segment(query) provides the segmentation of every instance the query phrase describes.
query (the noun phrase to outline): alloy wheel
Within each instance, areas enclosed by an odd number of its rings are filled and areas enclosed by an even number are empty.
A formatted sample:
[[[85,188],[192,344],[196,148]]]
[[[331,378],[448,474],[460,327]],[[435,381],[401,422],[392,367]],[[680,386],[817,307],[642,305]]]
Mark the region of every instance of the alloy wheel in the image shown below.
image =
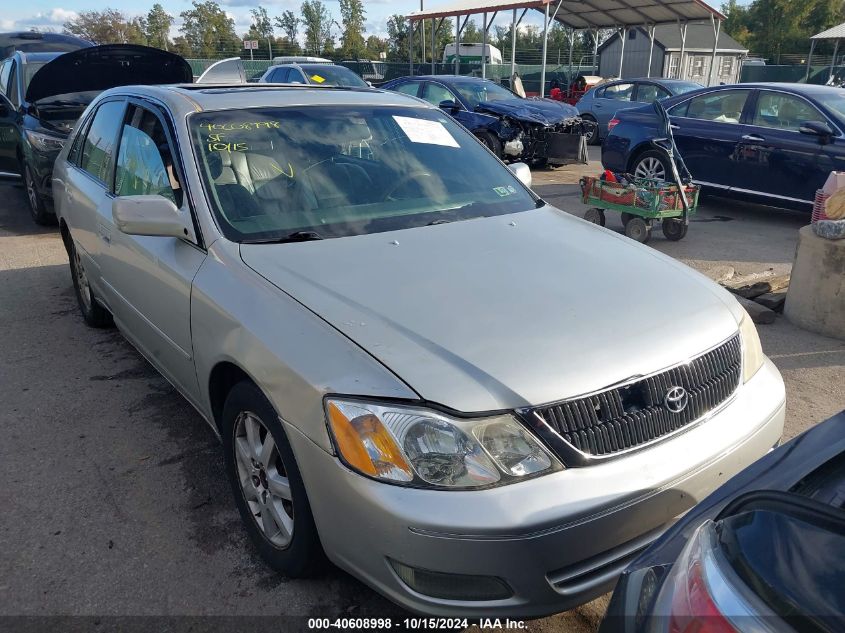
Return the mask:
[[[285,548],[291,543],[294,527],[294,513],[290,483],[276,444],[272,434],[257,415],[248,411],[243,411],[236,418],[235,425],[234,448],[240,486],[254,521],[265,537],[276,547]]]
[[[666,171],[662,163],[658,158],[651,156],[646,156],[638,162],[634,174],[635,177],[642,178],[646,178],[665,181],[666,177]]]
[[[30,207],[33,211],[33,213],[37,212],[39,205],[38,195],[32,175],[29,166],[26,166],[24,170],[24,177],[28,200]]]
[[[77,249],[73,247],[74,267],[74,272],[78,288],[80,300],[83,304],[86,313],[91,311],[92,303],[91,291],[85,270]]]

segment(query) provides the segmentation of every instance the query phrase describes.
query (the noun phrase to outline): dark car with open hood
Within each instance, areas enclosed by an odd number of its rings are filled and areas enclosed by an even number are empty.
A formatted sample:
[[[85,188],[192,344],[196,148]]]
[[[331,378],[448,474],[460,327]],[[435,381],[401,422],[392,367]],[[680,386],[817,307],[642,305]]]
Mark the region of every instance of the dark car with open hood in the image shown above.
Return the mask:
[[[548,164],[557,165],[585,161],[585,145],[581,139],[592,132],[594,124],[581,119],[575,107],[565,103],[548,99],[521,97],[494,81],[469,76],[436,75],[399,78],[385,83],[380,87],[420,98],[444,110],[470,131],[500,159],[527,162],[535,165]]]
[[[615,589],[599,633],[799,633],[829,633],[845,630],[845,410],[764,456],[718,488],[644,551],[624,571]]]
[[[191,83],[192,75],[190,65],[178,55],[150,47],[122,44],[95,46],[76,38],[68,38],[75,41],[35,39],[17,34],[0,34],[0,45],[12,50],[10,55],[0,62],[0,172],[19,174],[24,180],[32,217],[37,224],[50,224],[53,220],[51,179],[54,161],[81,114],[97,94],[108,88],[131,84],[156,84]]]

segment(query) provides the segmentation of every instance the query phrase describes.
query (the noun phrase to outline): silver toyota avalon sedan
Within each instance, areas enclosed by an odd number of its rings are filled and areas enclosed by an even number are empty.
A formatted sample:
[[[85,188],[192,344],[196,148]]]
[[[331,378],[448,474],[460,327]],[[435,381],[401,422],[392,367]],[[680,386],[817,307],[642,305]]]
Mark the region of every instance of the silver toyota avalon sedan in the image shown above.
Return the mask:
[[[426,614],[535,616],[564,610],[609,590],[625,563],[698,500],[779,442],[784,418],[784,387],[747,314],[726,291],[669,257],[549,206],[528,188],[524,165],[510,170],[441,110],[393,91],[312,87],[186,85],[120,88],[105,92],[91,104],[57,161],[53,183],[59,221],[83,318],[93,327],[115,324],[132,344],[188,399],[222,439],[226,469],[245,528],[268,565],[289,577],[314,573],[324,556],[409,610]]]

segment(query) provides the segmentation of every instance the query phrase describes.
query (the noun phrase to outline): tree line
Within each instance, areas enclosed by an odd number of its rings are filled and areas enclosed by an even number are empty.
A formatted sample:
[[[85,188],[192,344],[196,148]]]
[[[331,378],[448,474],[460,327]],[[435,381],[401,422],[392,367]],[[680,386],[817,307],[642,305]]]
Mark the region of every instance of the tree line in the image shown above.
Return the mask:
[[[340,19],[333,16],[325,4],[319,0],[303,0],[298,14],[290,9],[272,17],[264,6],[251,9],[251,25],[245,33],[238,34],[233,20],[215,0],[193,0],[191,8],[181,12],[178,16],[181,20],[177,36],[172,38],[170,32],[177,19],[156,2],[145,16],[131,17],[116,9],[83,11],[63,25],[64,32],[84,38],[97,44],[114,43],[142,44],[173,51],[187,57],[209,58],[240,55],[243,51],[243,40],[259,40],[259,47],[255,57],[304,54],[352,59],[378,59],[388,48],[387,40],[373,35],[365,37],[365,11],[362,0],[339,0]]]
[[[723,26],[724,30],[753,53],[767,59],[771,63],[779,63],[782,54],[806,54],[809,48],[811,36],[845,21],[845,2],[841,0],[753,0],[750,4],[742,5],[736,0],[730,0],[721,6],[721,11],[727,18]],[[815,50],[830,54],[833,50],[833,42],[820,42]]]
[[[409,23],[403,15],[392,15],[387,22],[387,38],[365,32],[366,11],[362,0],[339,0],[339,16],[334,16],[322,0],[303,0],[298,13],[288,9],[272,16],[263,5],[251,9],[251,25],[245,33],[237,33],[235,23],[215,0],[194,0],[191,7],[178,15],[181,21],[177,37],[170,36],[177,17],[157,3],[143,16],[131,17],[116,9],[83,11],[63,25],[64,31],[99,44],[112,43],[142,44],[173,51],[190,58],[214,58],[244,55],[243,40],[259,40],[259,49],[254,52],[256,58],[265,59],[270,56],[306,54],[337,59],[383,59],[405,63],[409,58]],[[517,63],[539,63],[542,45],[542,31],[537,25],[523,25],[516,34]],[[556,22],[549,32],[550,62],[562,51],[568,56],[570,33]],[[441,61],[445,45],[455,40],[453,19],[444,19],[435,38],[434,61]],[[497,25],[490,29],[487,42],[498,47],[509,59],[511,46],[511,27]],[[431,61],[431,20],[425,24],[425,44],[421,44],[419,29],[414,30],[413,44],[416,62]],[[572,34],[576,61],[593,51],[592,41],[587,34]],[[475,20],[469,19],[461,35],[461,42],[482,42],[481,30]]]

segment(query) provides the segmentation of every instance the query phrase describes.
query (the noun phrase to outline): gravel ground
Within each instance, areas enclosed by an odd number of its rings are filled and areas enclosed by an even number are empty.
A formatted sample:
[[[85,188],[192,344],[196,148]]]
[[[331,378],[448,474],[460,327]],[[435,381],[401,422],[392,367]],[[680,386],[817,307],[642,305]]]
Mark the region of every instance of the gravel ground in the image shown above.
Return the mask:
[[[267,569],[254,554],[242,529],[222,472],[222,461],[215,437],[195,412],[114,330],[98,331],[86,328],[77,312],[66,257],[56,230],[35,228],[26,214],[23,190],[17,181],[0,181],[0,388],[0,425],[6,434],[0,446],[0,615],[216,615],[403,616],[401,610],[337,568],[314,580],[286,580]],[[656,235],[652,246],[714,276],[732,269],[739,275],[767,270],[788,271],[792,260],[798,228],[807,221],[805,216],[708,199],[684,242],[671,243]],[[845,407],[845,343],[801,331],[779,316],[774,325],[759,327],[765,350],[783,372],[788,394],[786,438],[791,437]],[[595,170],[595,163],[588,170],[563,169],[535,174],[535,189],[566,212],[583,213],[576,189],[578,173]],[[578,609],[526,625],[530,631],[595,631],[606,604],[607,595]],[[617,217],[608,226],[621,230]]]

